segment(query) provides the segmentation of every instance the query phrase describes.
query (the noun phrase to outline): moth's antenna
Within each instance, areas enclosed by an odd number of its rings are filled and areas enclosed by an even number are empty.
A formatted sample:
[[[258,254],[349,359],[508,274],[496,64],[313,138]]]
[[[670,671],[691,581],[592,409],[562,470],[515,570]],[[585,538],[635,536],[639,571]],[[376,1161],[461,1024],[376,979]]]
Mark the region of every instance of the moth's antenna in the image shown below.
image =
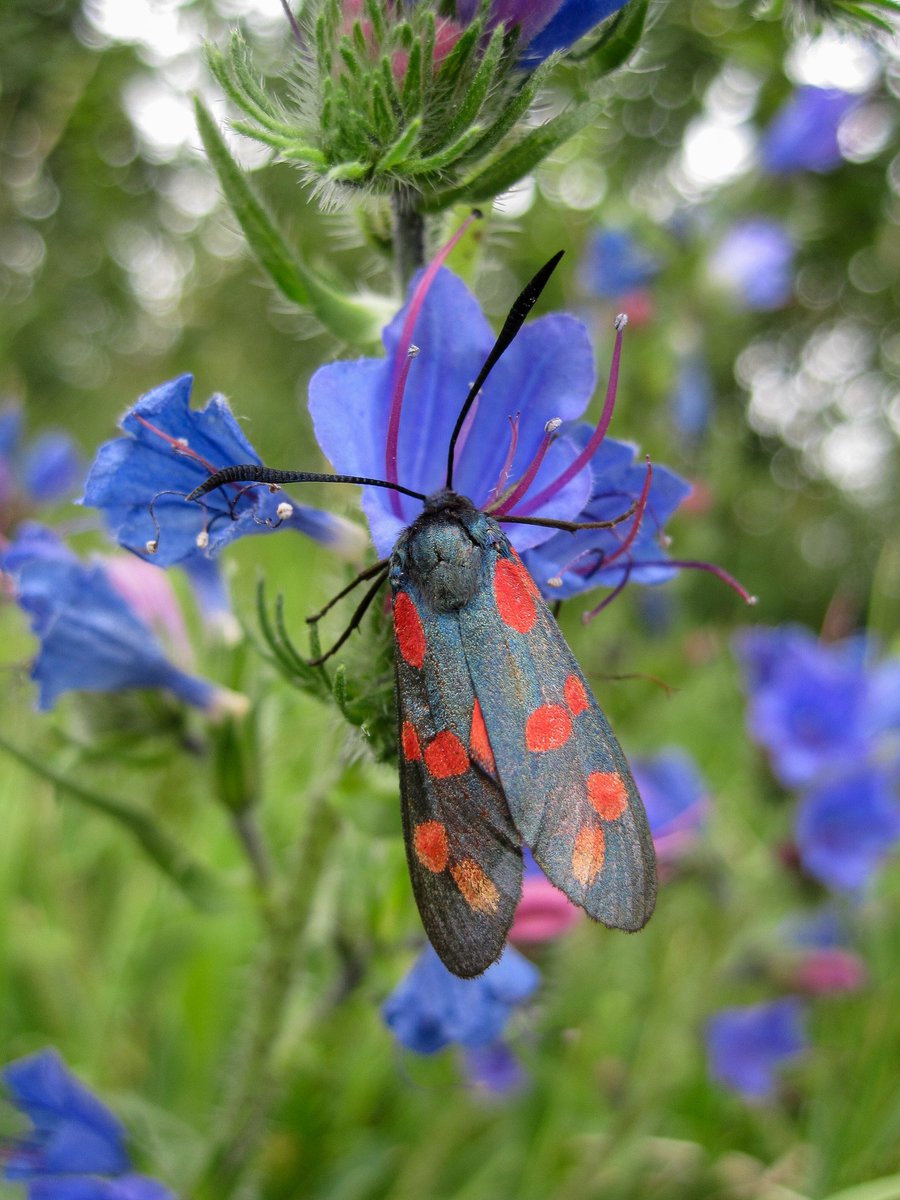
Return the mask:
[[[564,253],[561,249],[542,267],[525,287],[514,302],[498,337],[469,392],[457,418],[449,446],[445,487],[451,490],[453,481],[455,448],[467,415],[475,399],[491,371],[517,334],[529,313],[544,289]]]
[[[323,473],[286,471],[273,469],[257,464],[246,464],[226,467],[212,474],[185,497],[187,501],[195,501],[222,485],[238,482],[255,482],[267,484],[275,491],[280,485],[299,482],[323,482],[346,483],[381,487],[398,491],[413,498],[423,501],[428,498],[422,493],[408,489],[396,483],[372,478]]]

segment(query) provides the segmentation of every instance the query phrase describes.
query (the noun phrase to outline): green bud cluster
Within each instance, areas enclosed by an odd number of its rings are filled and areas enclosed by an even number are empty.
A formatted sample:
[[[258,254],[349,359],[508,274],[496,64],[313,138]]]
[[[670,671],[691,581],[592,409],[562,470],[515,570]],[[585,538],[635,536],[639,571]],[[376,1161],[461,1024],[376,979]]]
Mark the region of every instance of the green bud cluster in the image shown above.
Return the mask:
[[[211,67],[221,86],[248,119],[234,122],[234,129],[271,147],[281,160],[298,164],[323,190],[326,203],[336,204],[353,192],[414,195],[419,211],[438,211],[458,202],[474,203],[489,200],[525,174],[592,115],[583,109],[566,112],[539,127],[521,128],[549,65],[528,71],[520,65],[516,31],[487,27],[488,3],[465,28],[450,25],[428,4],[385,4],[377,0],[364,0],[351,17],[340,0],[319,0],[303,9],[312,34],[291,74],[291,101],[277,102],[259,83],[245,41],[235,33],[227,54],[211,51]]]

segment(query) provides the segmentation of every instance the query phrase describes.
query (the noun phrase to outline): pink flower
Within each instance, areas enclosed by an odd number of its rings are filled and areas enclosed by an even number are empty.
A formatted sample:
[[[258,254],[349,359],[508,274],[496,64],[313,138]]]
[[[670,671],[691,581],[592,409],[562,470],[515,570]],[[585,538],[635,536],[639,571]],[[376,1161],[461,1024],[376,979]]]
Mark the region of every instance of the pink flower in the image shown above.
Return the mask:
[[[509,935],[511,941],[521,944],[535,944],[559,937],[581,918],[581,911],[569,901],[567,897],[549,881],[534,861],[530,851],[525,848],[525,871],[522,894]]]

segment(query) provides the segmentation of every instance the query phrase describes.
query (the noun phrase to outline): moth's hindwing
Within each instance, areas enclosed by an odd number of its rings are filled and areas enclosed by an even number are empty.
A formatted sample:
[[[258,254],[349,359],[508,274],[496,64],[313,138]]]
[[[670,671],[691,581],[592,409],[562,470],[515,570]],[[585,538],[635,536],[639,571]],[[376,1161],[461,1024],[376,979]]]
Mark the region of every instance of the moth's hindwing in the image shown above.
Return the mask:
[[[656,891],[655,852],[644,809],[622,751],[558,627],[529,573],[504,535],[492,522],[498,536],[485,552],[486,582],[458,615],[458,627],[472,688],[481,708],[500,783],[513,823],[545,873],[571,900],[607,926],[633,931],[641,928],[653,913]]]
[[[475,696],[455,614],[434,612],[413,577],[394,589],[394,610],[400,770],[405,845],[414,892],[428,938],[447,967],[462,978],[478,975],[501,955],[521,891],[522,859],[519,838],[498,781],[480,707]]]

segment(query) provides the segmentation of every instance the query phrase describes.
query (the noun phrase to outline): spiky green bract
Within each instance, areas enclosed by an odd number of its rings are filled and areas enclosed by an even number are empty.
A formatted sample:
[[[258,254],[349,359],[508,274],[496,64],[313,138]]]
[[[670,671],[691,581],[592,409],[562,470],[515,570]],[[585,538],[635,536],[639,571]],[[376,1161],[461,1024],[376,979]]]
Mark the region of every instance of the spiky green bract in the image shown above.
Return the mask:
[[[308,45],[290,73],[290,96],[282,103],[261,86],[242,36],[235,32],[227,51],[210,50],[210,66],[222,89],[248,119],[234,122],[234,129],[270,147],[282,161],[296,163],[319,188],[326,207],[339,205],[360,191],[382,195],[411,194],[422,197],[422,210],[435,211],[454,203],[486,198],[485,180],[490,180],[491,197],[510,186],[573,133],[573,113],[567,110],[537,127],[517,133],[554,59],[533,68],[523,65],[518,37],[500,25],[490,28],[488,4],[463,28],[451,23],[426,5],[388,6],[367,0],[354,18],[338,0],[315,0],[303,9]]]

